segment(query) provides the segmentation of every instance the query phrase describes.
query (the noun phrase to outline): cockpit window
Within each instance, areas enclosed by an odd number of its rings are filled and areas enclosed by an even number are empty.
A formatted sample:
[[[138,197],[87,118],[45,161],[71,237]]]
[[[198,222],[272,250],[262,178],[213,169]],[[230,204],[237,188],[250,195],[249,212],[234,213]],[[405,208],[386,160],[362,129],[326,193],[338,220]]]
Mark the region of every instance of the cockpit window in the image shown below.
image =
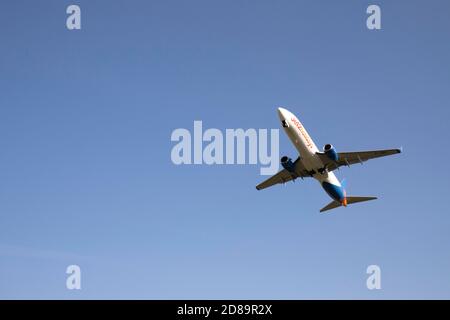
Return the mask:
[[[287,121],[286,120],[282,120],[282,126],[286,128],[290,126],[289,125]]]

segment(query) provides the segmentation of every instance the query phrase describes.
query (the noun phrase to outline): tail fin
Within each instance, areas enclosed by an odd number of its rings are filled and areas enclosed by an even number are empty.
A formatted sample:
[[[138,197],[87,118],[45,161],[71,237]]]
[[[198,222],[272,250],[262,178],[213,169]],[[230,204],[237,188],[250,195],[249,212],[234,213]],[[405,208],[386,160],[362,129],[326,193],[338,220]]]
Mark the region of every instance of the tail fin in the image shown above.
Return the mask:
[[[347,204],[350,204],[360,202],[368,201],[377,199],[377,197],[370,197],[352,196],[346,196]],[[339,202],[334,200],[331,202],[326,206],[321,209],[320,212],[322,212],[336,208],[341,206],[343,205]]]

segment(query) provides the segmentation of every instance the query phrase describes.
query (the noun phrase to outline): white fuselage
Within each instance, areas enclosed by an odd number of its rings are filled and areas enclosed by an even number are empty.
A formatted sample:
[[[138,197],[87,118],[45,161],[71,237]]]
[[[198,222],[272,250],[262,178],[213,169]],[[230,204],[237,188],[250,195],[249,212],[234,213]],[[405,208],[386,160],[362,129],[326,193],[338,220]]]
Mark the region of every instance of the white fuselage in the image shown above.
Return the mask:
[[[326,170],[319,172],[324,166],[320,158],[317,154],[319,150],[297,117],[289,111],[282,108],[278,108],[278,114],[281,121],[287,123],[287,125],[282,124],[285,131],[299,153],[301,162],[306,169],[311,172],[311,176],[317,180],[318,180],[321,185],[325,182],[327,182],[338,187],[342,186],[333,172],[329,172]]]

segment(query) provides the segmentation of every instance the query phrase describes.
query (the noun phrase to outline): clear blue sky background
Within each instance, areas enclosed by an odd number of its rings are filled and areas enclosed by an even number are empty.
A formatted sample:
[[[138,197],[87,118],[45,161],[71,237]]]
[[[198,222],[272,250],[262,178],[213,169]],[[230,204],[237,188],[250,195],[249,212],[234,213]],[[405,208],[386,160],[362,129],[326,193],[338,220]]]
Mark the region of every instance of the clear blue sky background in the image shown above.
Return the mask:
[[[153,298],[262,298],[266,299],[338,298],[450,298],[449,172],[447,164],[450,154],[448,129],[450,90],[450,3],[446,1],[377,1],[382,10],[382,31],[369,31],[366,27],[366,1],[9,1],[2,1],[0,19],[0,298]],[[298,116],[318,145],[333,143],[339,152],[404,146],[404,154],[340,170],[337,177],[347,179],[348,194],[379,196],[379,200],[332,211],[326,216],[317,211],[331,200],[315,181],[309,180],[258,192],[254,186],[262,180],[258,165],[230,166],[174,166],[170,160],[171,132],[178,127],[192,130],[193,120],[202,120],[205,128],[280,128],[275,109],[283,105]],[[67,31],[65,7],[75,2],[82,8],[82,31]],[[82,291],[68,291],[65,286],[67,265],[78,264],[82,270]],[[382,290],[369,291],[366,287],[366,268],[375,263],[382,269]],[[295,150],[280,130],[280,155],[296,156]]]

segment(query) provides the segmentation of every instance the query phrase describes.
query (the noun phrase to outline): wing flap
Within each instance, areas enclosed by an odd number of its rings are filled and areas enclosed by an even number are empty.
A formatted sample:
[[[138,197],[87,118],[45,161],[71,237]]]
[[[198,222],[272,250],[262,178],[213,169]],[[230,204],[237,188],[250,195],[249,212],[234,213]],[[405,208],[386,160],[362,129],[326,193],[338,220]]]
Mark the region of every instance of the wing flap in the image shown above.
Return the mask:
[[[296,178],[297,177],[293,174],[289,173],[286,169],[284,169],[279,172],[256,186],[256,190],[261,190],[267,188],[276,184],[283,183],[290,181]]]

